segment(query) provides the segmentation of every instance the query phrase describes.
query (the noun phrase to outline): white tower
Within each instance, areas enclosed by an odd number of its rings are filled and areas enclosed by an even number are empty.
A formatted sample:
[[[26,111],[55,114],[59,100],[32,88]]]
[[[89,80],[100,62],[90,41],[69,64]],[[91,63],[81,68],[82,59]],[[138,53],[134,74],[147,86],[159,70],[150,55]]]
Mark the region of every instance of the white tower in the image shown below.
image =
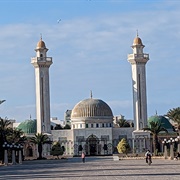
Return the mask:
[[[129,54],[128,57],[128,61],[131,63],[132,67],[132,76],[133,96],[133,106],[135,125],[135,130],[138,131],[145,127],[147,124],[147,106],[146,87],[146,71],[145,66],[147,62],[149,59],[149,54],[144,54],[143,52],[143,48],[145,47],[142,43],[141,39],[137,36],[134,40],[132,47],[133,51],[133,54]]]
[[[34,66],[35,70],[35,75],[36,95],[36,106],[37,126],[37,133],[46,133],[50,134],[51,133],[50,118],[50,101],[49,82],[49,68],[52,63],[52,57],[47,57],[46,53],[47,53],[48,50],[45,45],[44,41],[42,41],[42,37],[39,42],[38,41],[37,46],[35,50],[36,52],[36,57],[31,58],[31,64]]]

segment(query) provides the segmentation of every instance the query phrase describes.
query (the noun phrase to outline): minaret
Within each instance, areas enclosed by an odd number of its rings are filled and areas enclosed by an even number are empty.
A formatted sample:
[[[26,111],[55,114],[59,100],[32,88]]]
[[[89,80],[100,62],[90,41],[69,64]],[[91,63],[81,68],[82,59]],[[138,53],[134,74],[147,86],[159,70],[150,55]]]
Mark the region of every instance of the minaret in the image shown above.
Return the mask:
[[[143,48],[145,47],[142,43],[141,39],[138,37],[138,33],[137,36],[134,40],[132,47],[133,51],[133,54],[129,54],[128,57],[128,61],[131,63],[132,67],[132,76],[133,96],[133,108],[134,114],[135,126],[134,126],[136,131],[140,130],[146,126],[147,124],[147,106],[146,87],[146,70],[145,66],[147,62],[149,59],[149,54],[144,54],[143,52]]]
[[[47,49],[45,44],[41,37],[40,41],[37,44],[37,46],[35,50],[36,52],[36,57],[31,58],[31,64],[34,66],[35,70],[35,75],[36,95],[36,109],[37,127],[37,133],[51,133],[50,120],[50,101],[49,82],[49,68],[52,63],[52,57],[47,57],[47,53],[48,49]]]

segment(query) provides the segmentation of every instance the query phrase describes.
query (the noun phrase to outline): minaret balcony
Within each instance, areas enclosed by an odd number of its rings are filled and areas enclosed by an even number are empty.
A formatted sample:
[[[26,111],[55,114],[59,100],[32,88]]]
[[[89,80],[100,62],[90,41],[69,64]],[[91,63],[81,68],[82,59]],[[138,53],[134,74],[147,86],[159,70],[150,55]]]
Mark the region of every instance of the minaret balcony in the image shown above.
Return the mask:
[[[32,58],[31,59],[31,63],[38,62],[51,62],[52,64],[52,57],[34,57]]]
[[[128,56],[128,60],[135,59],[144,59],[149,60],[149,54],[129,54]]]

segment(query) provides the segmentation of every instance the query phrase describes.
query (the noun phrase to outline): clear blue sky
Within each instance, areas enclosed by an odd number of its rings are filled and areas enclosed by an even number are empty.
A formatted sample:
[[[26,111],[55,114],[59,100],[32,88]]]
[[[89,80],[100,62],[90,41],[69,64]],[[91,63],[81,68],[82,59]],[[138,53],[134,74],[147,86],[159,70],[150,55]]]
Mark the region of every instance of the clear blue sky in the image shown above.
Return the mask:
[[[169,109],[180,106],[180,58],[179,54],[180,36],[180,2],[176,0],[169,1],[161,0],[50,0],[25,0],[27,1],[19,0],[1,0],[0,5],[0,70],[1,74],[0,79],[0,99],[7,100],[0,107],[0,116],[15,119],[19,122],[29,118],[31,113],[32,118],[36,118],[35,105],[35,88],[34,69],[30,62],[31,58],[35,56],[35,47],[40,38],[41,33],[48,49],[48,56],[53,57],[53,64],[50,68],[51,117],[56,117],[63,119],[65,110],[73,108],[75,104],[82,100],[90,97],[90,90],[93,90],[93,97],[104,100],[111,108],[114,115],[122,114],[127,119],[133,119],[132,96],[131,67],[127,60],[127,55],[132,53],[131,45],[138,29],[140,37],[145,45],[144,52],[149,53],[150,59],[146,66],[147,86],[148,117],[153,116],[157,110],[159,115],[166,114]],[[60,23],[56,23],[58,19],[61,19]]]

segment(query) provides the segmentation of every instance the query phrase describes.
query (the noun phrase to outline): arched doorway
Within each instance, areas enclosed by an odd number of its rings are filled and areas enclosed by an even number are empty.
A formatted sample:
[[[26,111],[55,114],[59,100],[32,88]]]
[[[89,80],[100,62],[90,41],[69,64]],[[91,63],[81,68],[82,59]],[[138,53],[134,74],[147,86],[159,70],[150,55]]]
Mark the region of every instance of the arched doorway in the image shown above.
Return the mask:
[[[27,149],[26,153],[28,157],[33,157],[33,150],[31,146],[28,146]]]
[[[92,134],[93,135],[91,135],[86,139],[86,143],[87,149],[89,152],[86,152],[87,154],[92,155],[98,155],[100,153],[99,150],[99,140],[96,136]]]

